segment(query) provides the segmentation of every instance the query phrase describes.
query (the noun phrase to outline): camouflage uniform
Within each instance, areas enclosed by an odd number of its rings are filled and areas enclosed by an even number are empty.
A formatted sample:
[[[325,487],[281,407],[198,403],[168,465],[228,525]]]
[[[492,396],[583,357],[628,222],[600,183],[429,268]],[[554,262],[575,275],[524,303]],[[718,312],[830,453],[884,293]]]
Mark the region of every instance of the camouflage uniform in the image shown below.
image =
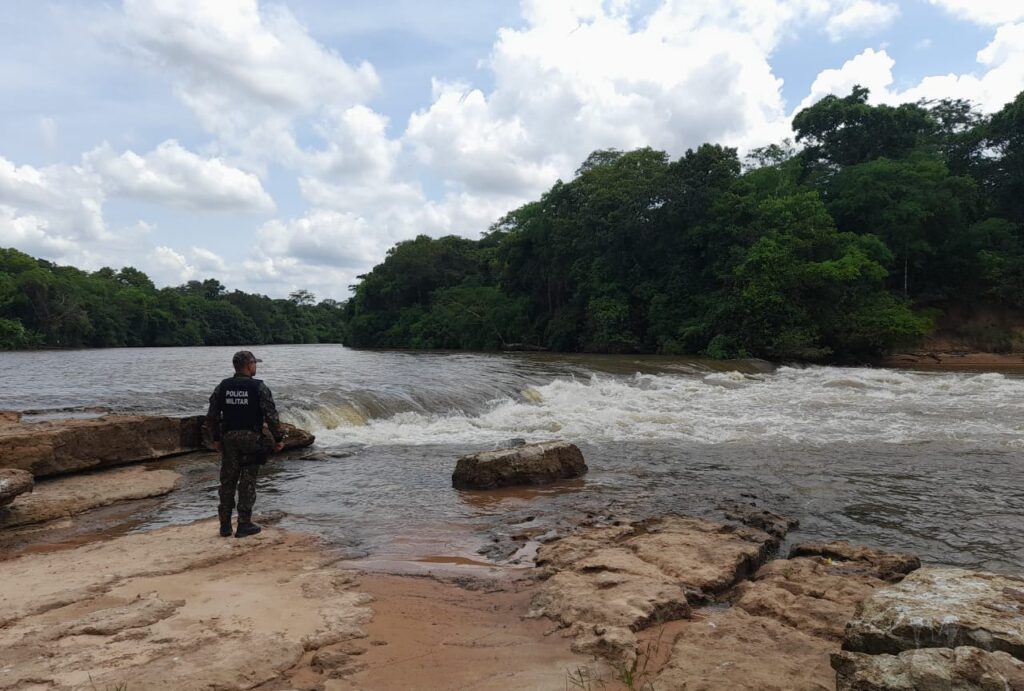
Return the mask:
[[[236,488],[238,497],[237,505],[239,521],[243,523],[251,522],[251,516],[256,496],[256,481],[260,465],[252,457],[269,452],[270,443],[263,434],[254,430],[224,430],[221,418],[221,383],[216,387],[210,399],[207,421],[215,441],[222,441],[223,451],[221,464],[218,513],[222,517],[230,517],[235,505]],[[261,380],[259,386],[260,412],[275,442],[283,439],[283,432],[271,391]]]

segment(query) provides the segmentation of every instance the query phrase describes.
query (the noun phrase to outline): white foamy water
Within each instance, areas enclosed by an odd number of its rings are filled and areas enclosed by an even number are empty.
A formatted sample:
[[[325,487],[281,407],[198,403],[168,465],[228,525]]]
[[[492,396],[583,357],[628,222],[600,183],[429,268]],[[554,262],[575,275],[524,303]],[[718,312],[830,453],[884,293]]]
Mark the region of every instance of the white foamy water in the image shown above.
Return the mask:
[[[1024,423],[1020,414],[1021,380],[994,373],[968,374],[901,372],[888,370],[817,367],[813,368],[782,368],[772,373],[713,372],[696,375],[637,374],[633,376],[597,375],[557,379],[542,385],[524,388],[518,395],[491,401],[481,413],[461,411],[404,412],[383,418],[362,418],[353,410],[326,412],[327,423],[306,415],[305,423],[321,426],[320,438],[327,443],[396,444],[453,444],[502,440],[516,436],[536,437],[553,436],[597,442],[678,440],[711,444],[760,441],[820,445],[842,442],[862,442],[902,444],[943,440],[1019,446]]]
[[[916,553],[929,562],[1018,573],[1024,566],[1024,487],[1020,480],[1024,421],[1020,404],[1023,380],[1018,374],[933,373],[861,368],[774,368],[766,363],[743,361],[725,363],[654,357],[372,352],[325,345],[253,347],[264,360],[258,373],[272,388],[283,416],[317,433],[317,447],[268,464],[260,479],[259,510],[283,510],[287,526],[309,529],[356,553],[402,556],[459,554],[467,557],[508,543],[526,521],[540,531],[565,530],[596,514],[628,519],[674,511],[720,518],[720,502],[755,495],[760,505],[801,520],[795,541],[841,539]],[[0,354],[0,409],[31,410],[42,416],[94,414],[97,407],[126,412],[202,414],[212,387],[226,375],[234,348],[175,348]],[[583,479],[538,491],[498,495],[453,491],[450,472],[458,456],[494,446],[512,437],[565,439],[579,444],[590,469]],[[138,510],[144,528],[210,516],[215,505],[218,467],[207,455],[166,462],[185,475],[179,490]]]

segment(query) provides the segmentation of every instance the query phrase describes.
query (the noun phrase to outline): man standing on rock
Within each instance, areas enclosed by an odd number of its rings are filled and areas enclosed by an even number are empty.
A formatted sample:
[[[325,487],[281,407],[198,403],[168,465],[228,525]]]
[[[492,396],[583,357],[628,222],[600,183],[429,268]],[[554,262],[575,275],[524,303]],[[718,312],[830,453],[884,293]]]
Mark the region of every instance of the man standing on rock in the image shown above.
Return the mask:
[[[222,454],[218,509],[221,537],[228,537],[232,534],[231,519],[237,487],[238,524],[234,537],[239,538],[260,533],[261,527],[252,522],[252,511],[256,496],[256,481],[259,465],[264,463],[268,449],[263,444],[262,428],[265,421],[273,437],[275,451],[282,450],[284,436],[271,392],[264,382],[254,378],[259,360],[250,351],[238,351],[232,358],[235,374],[219,383],[210,398],[207,423],[212,433],[215,449]]]

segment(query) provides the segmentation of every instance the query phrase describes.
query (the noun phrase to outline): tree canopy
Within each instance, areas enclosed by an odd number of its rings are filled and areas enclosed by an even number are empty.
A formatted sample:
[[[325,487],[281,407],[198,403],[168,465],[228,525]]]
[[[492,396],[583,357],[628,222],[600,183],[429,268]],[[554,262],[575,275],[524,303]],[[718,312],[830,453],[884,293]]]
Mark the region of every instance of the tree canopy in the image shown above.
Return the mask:
[[[130,266],[121,269],[103,268],[91,273],[30,257],[15,249],[0,249],[0,348],[158,346],[339,342],[343,339],[344,311],[342,304],[327,300],[314,305],[314,297],[307,291],[298,291],[287,301],[226,289],[216,278],[158,290],[146,274]]]
[[[751,151],[744,166],[734,149],[706,143],[674,160],[654,149],[594,151],[568,181],[559,181],[538,199],[506,214],[479,241],[421,236],[395,246],[382,263],[362,278],[346,307],[348,344],[361,347],[482,348],[534,347],[565,351],[640,352],[828,360],[869,357],[922,340],[945,304],[989,302],[1024,309],[1024,93],[991,117],[960,100],[944,100],[894,106],[869,104],[867,88],[855,87],[847,97],[827,96],[794,117],[795,143],[785,142]]]

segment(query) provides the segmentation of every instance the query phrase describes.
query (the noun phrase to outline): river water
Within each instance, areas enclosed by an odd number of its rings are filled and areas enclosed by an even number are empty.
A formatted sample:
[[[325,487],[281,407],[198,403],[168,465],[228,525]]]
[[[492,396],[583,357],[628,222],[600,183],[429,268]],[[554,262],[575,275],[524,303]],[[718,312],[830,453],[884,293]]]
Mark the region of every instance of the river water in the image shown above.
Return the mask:
[[[1021,403],[1024,381],[1015,374],[919,372],[859,368],[777,367],[758,361],[713,362],[659,357],[377,352],[322,346],[261,346],[259,375],[272,388],[283,418],[317,433],[317,447],[265,465],[256,510],[285,512],[287,526],[315,531],[351,555],[382,563],[528,561],[531,538],[564,532],[579,521],[626,519],[673,511],[715,517],[722,502],[755,495],[758,505],[798,518],[802,524],[789,541],[837,538],[919,553],[925,561],[1011,572],[1024,570],[1024,418]],[[230,372],[231,347],[0,353],[0,409],[30,410],[37,417],[89,414],[94,407],[120,412],[202,414],[211,388]],[[586,478],[543,489],[461,493],[450,488],[450,474],[460,454],[493,448],[514,437],[535,441],[559,437],[579,444],[591,469]],[[206,454],[163,462],[186,476],[180,491],[141,506],[133,524],[139,530],[213,515],[216,502],[216,459]]]

